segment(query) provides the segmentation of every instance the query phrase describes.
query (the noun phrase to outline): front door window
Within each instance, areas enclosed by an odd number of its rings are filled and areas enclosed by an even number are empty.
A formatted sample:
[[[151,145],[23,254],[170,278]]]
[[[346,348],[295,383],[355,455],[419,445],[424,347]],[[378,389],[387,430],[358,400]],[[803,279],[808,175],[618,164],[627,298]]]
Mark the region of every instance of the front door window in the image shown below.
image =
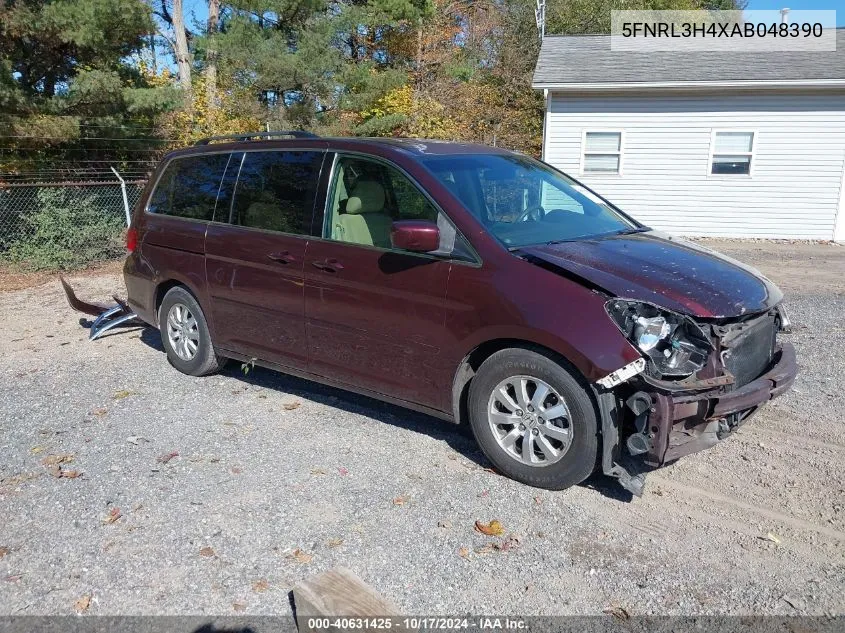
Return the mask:
[[[337,161],[328,202],[323,236],[333,240],[390,250],[394,250],[390,238],[392,223],[398,220],[421,220],[435,223],[440,230],[440,248],[430,254],[445,256],[456,259],[472,259],[471,251],[465,241],[445,214],[436,207],[422,191],[399,170],[380,162],[356,157],[340,156]]]

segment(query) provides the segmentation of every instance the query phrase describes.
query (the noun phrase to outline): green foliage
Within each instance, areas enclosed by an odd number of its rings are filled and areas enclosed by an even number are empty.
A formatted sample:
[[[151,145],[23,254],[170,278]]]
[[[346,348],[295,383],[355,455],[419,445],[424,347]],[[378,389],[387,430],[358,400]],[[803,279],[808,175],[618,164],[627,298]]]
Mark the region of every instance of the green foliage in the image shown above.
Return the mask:
[[[21,216],[14,234],[5,236],[6,250],[0,254],[1,259],[34,270],[63,270],[83,267],[93,262],[116,258],[124,253],[123,235],[124,229],[124,215],[121,208],[115,206],[114,198],[104,198],[102,193],[81,194],[78,190],[67,188],[40,188],[36,196],[38,209]]]
[[[123,138],[152,137],[156,116],[166,109],[183,105],[172,86],[151,86],[148,77],[137,64],[137,57],[155,28],[149,5],[143,0],[0,0],[0,129],[9,134],[0,143],[3,159],[0,170],[24,171],[44,162],[46,155],[57,161],[85,158],[83,151],[106,149],[110,157],[120,156],[122,150],[137,149],[137,144],[112,142],[104,149],[102,143],[86,142],[85,137]],[[33,152],[45,149],[51,152],[42,156]]]

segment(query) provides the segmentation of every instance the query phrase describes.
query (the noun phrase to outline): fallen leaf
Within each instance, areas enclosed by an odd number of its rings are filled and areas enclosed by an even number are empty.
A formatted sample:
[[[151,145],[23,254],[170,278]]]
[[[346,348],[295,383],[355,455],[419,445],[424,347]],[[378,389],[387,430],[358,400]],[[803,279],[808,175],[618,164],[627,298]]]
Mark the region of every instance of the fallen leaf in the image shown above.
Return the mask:
[[[43,452],[44,448],[43,446],[35,446],[30,449],[30,453],[33,454],[38,454],[42,452]]]
[[[301,549],[297,548],[288,557],[294,559],[299,562],[305,564],[309,563],[313,559],[313,555],[302,551]]]
[[[209,546],[205,546],[199,550],[199,554],[202,556],[207,557],[211,557],[215,555],[215,552],[213,548]]]
[[[771,532],[769,532],[763,537],[757,537],[763,540],[764,540],[772,542],[776,544],[780,544],[782,542],[781,541],[776,535]]]
[[[500,522],[494,519],[487,524],[485,524],[480,521],[475,521],[475,527],[476,531],[489,536],[502,536],[505,530]]]
[[[52,465],[47,467],[48,473],[52,476],[56,478],[62,478],[62,471],[59,465]]]
[[[119,520],[122,516],[121,510],[117,507],[113,507],[109,512],[107,516],[103,520],[103,524],[112,524]]]
[[[474,550],[476,554],[484,555],[493,553],[494,549],[494,545],[489,543],[483,546],[479,547]]]
[[[60,454],[56,455],[49,455],[45,457],[41,460],[41,463],[46,466],[55,466],[64,463],[69,463],[73,462],[75,458],[73,454]]]
[[[469,549],[465,547],[462,547],[457,550],[458,555],[465,559],[469,557]]]
[[[349,470],[347,468],[343,467],[339,467],[338,470],[338,471],[341,476],[345,476],[349,474]]]
[[[438,527],[446,529],[451,529],[452,527],[452,523],[447,520],[443,520],[438,522]]]
[[[91,599],[91,595],[85,595],[78,599],[74,604],[74,608],[77,613],[82,613],[87,611],[90,605]]]
[[[232,474],[240,474],[243,472],[242,468],[238,467],[233,467],[229,469]]]
[[[541,497],[537,496],[533,497],[535,504],[541,504],[543,500],[542,499]]]
[[[8,575],[3,579],[7,582],[17,582],[21,580],[22,579],[22,575],[18,574],[19,575]]]
[[[72,470],[62,471],[60,468],[60,477],[65,478],[74,479],[82,476],[82,472],[76,470]]]
[[[260,593],[269,590],[269,584],[266,580],[262,579],[261,580],[255,581],[252,585],[252,590],[257,593]]]
[[[91,411],[91,414],[95,416],[100,417],[104,416],[107,412],[107,409],[104,407],[99,407],[101,408],[96,408]]]
[[[135,393],[131,391],[127,390],[121,390],[114,393],[113,398],[114,400],[118,400],[123,399],[130,396],[135,395]]]
[[[292,402],[283,404],[283,408],[286,410],[293,410],[301,406],[301,403],[297,401],[298,402]]]
[[[400,496],[393,499],[393,505],[398,505],[396,506],[404,505],[410,501],[407,497]]]
[[[616,618],[620,620],[627,620],[630,618],[630,614],[628,612],[623,606],[612,605],[603,609],[603,613],[611,615]]]
[[[157,457],[156,461],[159,463],[165,464],[174,458],[179,456],[179,452],[173,451],[175,452],[166,453],[161,455]]]
[[[145,442],[149,442],[150,441],[146,438],[141,436],[133,436],[135,435],[127,437],[127,442],[128,442],[134,445],[139,445],[141,441]]]
[[[333,548],[338,547],[344,543],[344,539],[338,538],[331,538],[327,543],[328,547]]]
[[[10,549],[7,547],[0,547],[0,559],[1,559],[10,553]]]
[[[315,468],[310,471],[312,475],[323,475],[327,474],[325,470],[321,468]]]
[[[246,609],[246,605],[242,602],[232,602],[232,607],[235,611],[240,612],[244,611]]]

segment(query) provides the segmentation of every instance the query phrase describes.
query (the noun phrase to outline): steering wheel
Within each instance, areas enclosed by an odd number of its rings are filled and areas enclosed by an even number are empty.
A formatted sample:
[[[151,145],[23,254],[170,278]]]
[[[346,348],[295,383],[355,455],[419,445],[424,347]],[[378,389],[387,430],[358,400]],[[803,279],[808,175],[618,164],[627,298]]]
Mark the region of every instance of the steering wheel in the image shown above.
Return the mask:
[[[528,208],[521,213],[516,222],[537,221],[542,220],[545,215],[545,211],[541,205],[535,205]]]

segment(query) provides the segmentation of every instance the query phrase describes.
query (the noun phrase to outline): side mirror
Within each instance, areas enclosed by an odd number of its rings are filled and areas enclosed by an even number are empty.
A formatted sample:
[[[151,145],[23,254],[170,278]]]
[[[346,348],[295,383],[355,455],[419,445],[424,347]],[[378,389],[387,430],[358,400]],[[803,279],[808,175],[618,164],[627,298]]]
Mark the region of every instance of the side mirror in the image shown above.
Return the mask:
[[[440,241],[439,229],[434,222],[419,220],[401,220],[392,223],[391,236],[391,241],[394,248],[414,252],[430,252],[438,249]]]

